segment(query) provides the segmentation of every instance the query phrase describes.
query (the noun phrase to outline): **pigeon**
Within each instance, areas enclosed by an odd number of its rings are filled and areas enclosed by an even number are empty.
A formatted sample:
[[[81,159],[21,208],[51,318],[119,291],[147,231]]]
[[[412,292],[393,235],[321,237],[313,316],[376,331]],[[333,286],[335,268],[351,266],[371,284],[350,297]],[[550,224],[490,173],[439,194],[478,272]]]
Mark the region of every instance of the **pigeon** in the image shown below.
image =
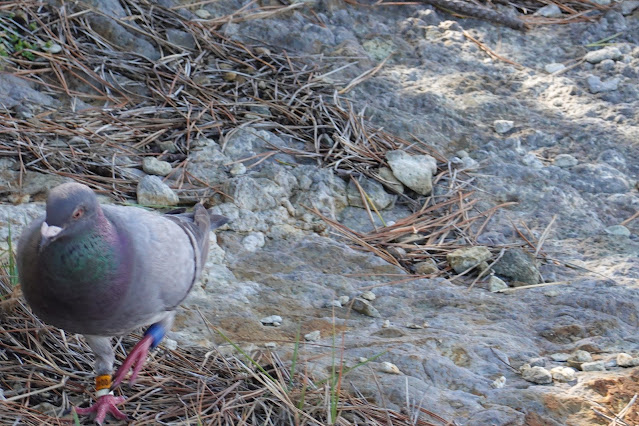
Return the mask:
[[[172,325],[176,309],[198,279],[208,254],[210,230],[220,227],[228,221],[226,217],[210,214],[199,202],[190,214],[180,210],[161,215],[141,208],[129,206],[100,205],[94,191],[85,185],[73,182],[60,185],[50,191],[46,204],[46,214],[29,225],[20,237],[17,254],[18,273],[24,297],[35,315],[45,322],[68,332],[83,334],[95,356],[96,388],[96,403],[88,408],[74,408],[81,416],[94,413],[96,422],[101,425],[108,413],[121,421],[129,418],[116,407],[126,399],[114,396],[113,391],[132,368],[131,383],[137,378],[150,349],[155,348]],[[112,372],[115,359],[111,338],[150,324],[143,337],[129,354],[112,381]]]

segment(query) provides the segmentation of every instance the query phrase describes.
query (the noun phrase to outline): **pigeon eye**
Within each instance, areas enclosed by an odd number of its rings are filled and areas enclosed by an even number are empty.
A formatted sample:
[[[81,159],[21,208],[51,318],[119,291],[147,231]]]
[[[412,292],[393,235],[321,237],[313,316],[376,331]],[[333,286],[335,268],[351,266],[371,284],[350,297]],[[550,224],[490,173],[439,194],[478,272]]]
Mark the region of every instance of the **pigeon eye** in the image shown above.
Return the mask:
[[[73,219],[77,219],[81,217],[83,215],[84,211],[82,208],[78,208],[72,213],[72,217]]]

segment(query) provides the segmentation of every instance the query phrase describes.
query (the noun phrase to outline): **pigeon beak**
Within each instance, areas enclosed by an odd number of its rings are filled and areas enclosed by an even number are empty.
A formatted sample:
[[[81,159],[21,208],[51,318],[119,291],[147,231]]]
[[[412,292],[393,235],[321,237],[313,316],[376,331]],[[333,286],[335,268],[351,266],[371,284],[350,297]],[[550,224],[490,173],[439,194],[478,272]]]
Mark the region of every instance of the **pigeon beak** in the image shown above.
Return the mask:
[[[41,237],[41,242],[40,247],[43,248],[56,238],[56,236],[62,231],[61,227],[54,226],[50,226],[45,222],[43,222],[40,229]]]

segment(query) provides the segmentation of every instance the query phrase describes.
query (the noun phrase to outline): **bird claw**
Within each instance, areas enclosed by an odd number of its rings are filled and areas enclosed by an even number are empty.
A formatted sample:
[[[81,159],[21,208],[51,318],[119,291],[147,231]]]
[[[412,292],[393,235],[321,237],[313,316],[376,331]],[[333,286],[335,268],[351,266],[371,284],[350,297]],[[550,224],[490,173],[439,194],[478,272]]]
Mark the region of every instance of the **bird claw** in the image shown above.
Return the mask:
[[[136,344],[125,360],[115,375],[115,379],[113,382],[112,389],[117,387],[124,379],[129,369],[133,369],[130,379],[130,384],[134,384],[135,381],[142,367],[154,340],[151,335],[147,335]]]
[[[110,414],[118,420],[128,420],[128,416],[120,411],[116,406],[117,405],[123,403],[126,399],[125,397],[121,396],[116,397],[110,394],[99,396],[95,404],[87,408],[82,408],[74,407],[75,412],[79,415],[88,415],[92,413],[96,413],[95,422],[101,425],[105,419],[106,415]]]

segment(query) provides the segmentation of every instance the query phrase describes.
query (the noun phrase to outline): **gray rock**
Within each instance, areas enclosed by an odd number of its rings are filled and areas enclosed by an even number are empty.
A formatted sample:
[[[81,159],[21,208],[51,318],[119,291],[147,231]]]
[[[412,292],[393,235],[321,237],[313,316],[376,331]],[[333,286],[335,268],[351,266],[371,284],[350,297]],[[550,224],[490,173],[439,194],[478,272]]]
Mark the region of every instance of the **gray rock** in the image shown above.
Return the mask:
[[[283,321],[282,317],[278,315],[273,315],[262,318],[260,321],[263,325],[268,326],[272,326],[277,327],[281,325]]]
[[[404,151],[400,150],[394,151],[387,151],[386,158],[392,171],[396,178],[406,186],[421,195],[427,195],[431,193],[432,189],[432,176],[437,172],[436,160],[432,157],[428,155],[416,155],[412,156]]]
[[[363,299],[369,301],[374,301],[376,298],[376,294],[371,291],[365,291],[359,296]]]
[[[565,168],[569,168],[577,165],[578,164],[578,160],[573,156],[569,154],[560,154],[555,157],[554,161],[554,165],[558,167]]]
[[[620,10],[623,15],[630,15],[635,9],[639,8],[639,0],[625,0],[623,1],[622,1],[620,6]]]
[[[326,308],[334,308],[332,307],[341,308],[342,306],[342,305],[339,300],[334,300],[327,302],[325,305]]]
[[[404,193],[404,187],[402,183],[397,179],[390,168],[386,167],[382,167],[378,169],[379,176],[382,180],[382,184],[388,188],[400,194]]]
[[[265,245],[265,235],[261,232],[253,232],[243,238],[242,243],[245,250],[253,252],[261,248]]]
[[[537,366],[544,367],[546,366],[546,359],[543,357],[538,357],[534,358],[531,358],[528,363],[529,365],[533,367]]]
[[[620,367],[634,367],[638,365],[639,365],[639,358],[635,357],[633,357],[630,355],[626,353],[619,353],[616,358],[616,364]]]
[[[605,81],[603,81],[597,76],[589,75],[586,80],[590,92],[594,94],[598,93],[614,91],[618,89],[618,86],[621,80],[618,76]]]
[[[493,122],[493,126],[495,130],[498,134],[504,134],[511,130],[514,126],[514,122],[510,120],[496,120]]]
[[[0,74],[0,102],[5,109],[13,108],[20,105],[28,105],[40,107],[45,106],[54,106],[59,105],[59,102],[53,98],[33,88],[33,83],[9,73],[4,72]]]
[[[624,237],[629,237],[631,234],[630,230],[626,227],[622,225],[613,225],[606,228],[605,227],[605,232],[610,235],[612,235]]]
[[[582,363],[581,366],[581,370],[585,372],[594,371],[606,371],[605,362],[602,360],[599,361],[595,361]]]
[[[497,277],[493,275],[492,274],[489,280],[489,291],[493,292],[497,292],[504,289],[508,288],[508,286],[504,281]]]
[[[573,381],[577,379],[576,372],[573,368],[569,367],[563,367],[559,366],[551,369],[550,372],[554,380],[560,382],[569,382]]]
[[[165,161],[158,160],[156,157],[145,157],[143,161],[143,170],[147,173],[153,175],[161,176],[165,176],[169,175],[172,169],[171,164]]]
[[[538,366],[531,367],[527,365],[527,369],[522,367],[521,371],[523,379],[530,382],[538,384],[548,384],[552,383],[552,375],[546,368]]]
[[[612,194],[629,192],[630,186],[625,175],[618,170],[606,164],[580,164],[571,168],[571,173],[570,177],[566,182],[579,190],[595,194],[600,193],[607,193]]]
[[[582,350],[576,350],[567,360],[568,365],[581,371],[583,363],[592,362],[592,357],[590,353],[586,351]]]
[[[549,73],[551,74],[560,71],[565,70],[566,66],[560,63],[551,63],[546,65],[545,64],[544,70]]]
[[[176,193],[157,176],[148,175],[143,177],[139,182],[137,186],[137,202],[142,205],[149,206],[170,206],[178,204],[179,199]]]
[[[364,178],[359,178],[359,184],[365,194],[367,203],[372,203],[377,210],[381,210],[391,208],[394,204],[397,197],[396,195],[392,195],[385,191],[384,187],[379,183],[370,179]],[[365,206],[362,196],[357,186],[353,180],[350,180],[347,189],[347,198],[349,205],[356,207],[364,208]]]
[[[237,176],[245,174],[247,170],[246,166],[242,163],[240,162],[233,165],[229,172],[233,176]]]
[[[347,296],[343,295],[338,298],[338,300],[342,306],[345,306],[350,300],[349,296]]]
[[[553,361],[560,362],[564,362],[569,361],[567,360],[571,358],[571,354],[565,353],[553,353],[555,354],[551,354],[550,357]]]
[[[535,12],[534,15],[539,16],[552,18],[561,17],[562,13],[561,9],[555,4],[553,3],[542,7]]]
[[[192,50],[196,48],[196,41],[190,33],[184,31],[171,28],[167,28],[166,31],[166,37],[169,42],[184,48]]]
[[[539,158],[533,153],[527,153],[522,159],[522,163],[525,165],[537,170],[543,168],[543,164]]]
[[[532,255],[518,248],[513,248],[505,251],[502,257],[492,268],[495,273],[512,281],[512,284],[516,286],[517,283],[530,284],[537,284],[540,280],[540,274],[538,269],[537,262]]]
[[[427,259],[427,260],[420,262],[414,264],[414,269],[416,274],[421,275],[428,275],[438,273],[439,269],[436,262],[432,259]]]
[[[492,257],[490,250],[486,247],[482,246],[474,246],[476,247],[461,248],[447,254],[447,260],[450,265],[455,271],[456,273],[460,273],[470,268],[475,267],[486,261]]]
[[[194,12],[195,14],[195,15],[202,19],[208,19],[211,17],[211,13],[208,10],[204,9],[198,9]]]
[[[313,331],[304,335],[304,339],[307,341],[309,341],[313,342],[319,340],[321,336],[321,332],[320,330],[316,330],[314,331]]]
[[[370,317],[379,318],[382,316],[377,309],[368,301],[364,299],[359,298],[355,298],[352,305],[353,310],[357,312]]]
[[[618,47],[612,46],[607,46],[600,49],[588,52],[583,58],[588,62],[593,63],[598,63],[608,59],[615,60],[620,60],[623,56],[622,52],[620,51]]]

